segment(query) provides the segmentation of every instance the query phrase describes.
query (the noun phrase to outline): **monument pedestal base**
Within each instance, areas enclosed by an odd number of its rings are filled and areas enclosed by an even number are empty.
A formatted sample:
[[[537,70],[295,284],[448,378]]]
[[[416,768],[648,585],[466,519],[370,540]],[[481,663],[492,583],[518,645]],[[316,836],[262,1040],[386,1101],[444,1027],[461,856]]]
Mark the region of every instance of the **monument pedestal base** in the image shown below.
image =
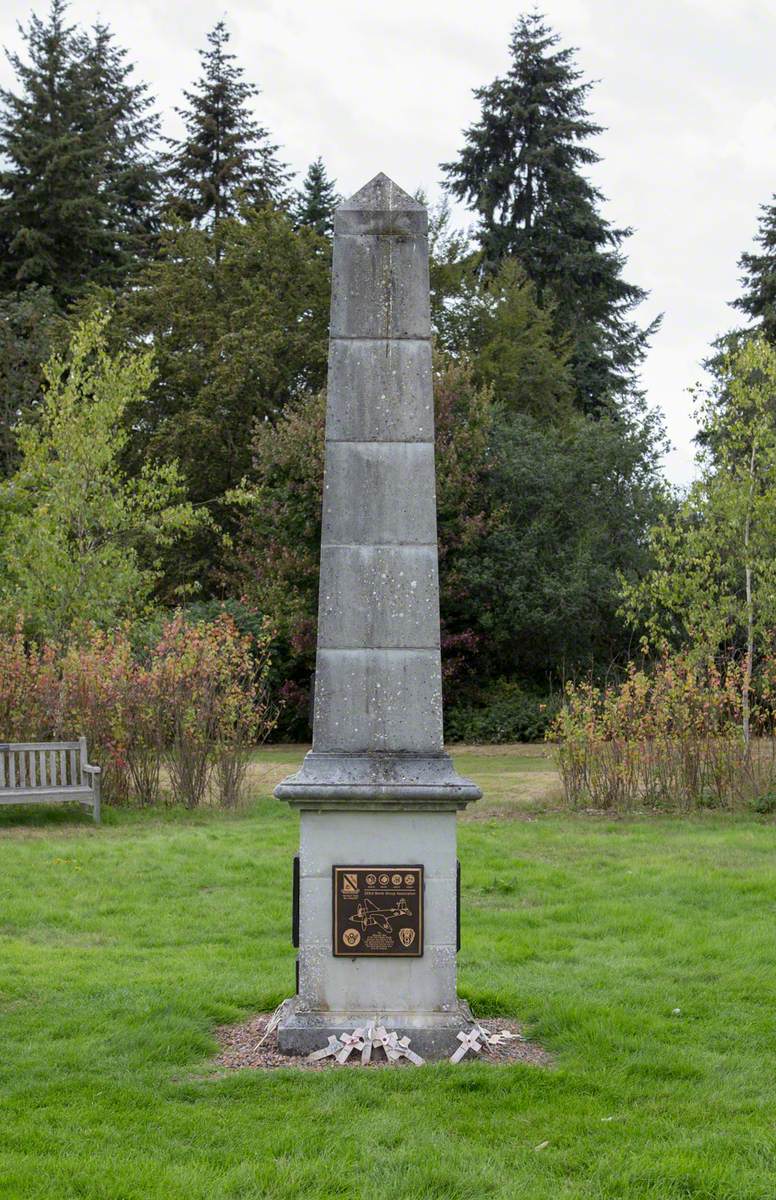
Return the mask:
[[[397,1012],[370,1010],[343,1012],[313,1012],[306,1008],[299,997],[295,996],[285,1001],[278,1030],[278,1047],[282,1054],[305,1055],[325,1046],[330,1035],[338,1037],[371,1023],[410,1038],[410,1048],[429,1061],[448,1058],[460,1045],[457,1035],[462,1030],[470,1030],[475,1023],[467,1002],[459,1000],[449,1012]]]
[[[324,807],[321,800],[317,809],[300,806],[298,995],[286,1004],[279,1030],[279,1048],[286,1053],[307,1053],[326,1044],[326,1039],[374,1020],[412,1038],[412,1048],[425,1057],[444,1057],[452,1051],[459,1030],[471,1027],[471,1014],[456,994],[457,908],[456,808],[443,811],[418,806],[413,810]]]

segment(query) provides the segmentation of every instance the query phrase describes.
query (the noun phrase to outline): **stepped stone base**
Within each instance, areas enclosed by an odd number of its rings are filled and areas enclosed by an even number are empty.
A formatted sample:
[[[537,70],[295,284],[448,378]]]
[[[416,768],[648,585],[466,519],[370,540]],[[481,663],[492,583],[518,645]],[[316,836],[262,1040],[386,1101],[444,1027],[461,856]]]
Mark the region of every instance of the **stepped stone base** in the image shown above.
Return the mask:
[[[278,1031],[278,1047],[282,1053],[289,1055],[306,1055],[326,1045],[329,1036],[339,1036],[371,1022],[410,1038],[410,1048],[429,1061],[447,1059],[460,1044],[457,1035],[462,1030],[469,1031],[475,1023],[468,1004],[460,1000],[449,1012],[392,1012],[388,1011],[314,1012],[305,1009],[296,995],[285,1002]]]

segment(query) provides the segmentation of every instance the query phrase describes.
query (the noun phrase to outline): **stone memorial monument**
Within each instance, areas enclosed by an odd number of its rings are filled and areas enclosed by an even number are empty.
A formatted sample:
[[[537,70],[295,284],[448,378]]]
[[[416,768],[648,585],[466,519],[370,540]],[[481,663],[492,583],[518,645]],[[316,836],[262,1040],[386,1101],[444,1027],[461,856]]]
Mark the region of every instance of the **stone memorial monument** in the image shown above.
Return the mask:
[[[458,775],[443,748],[437,559],[433,409],[426,209],[381,173],[337,209],[335,218],[313,747],[299,771],[278,786],[274,794],[300,810],[300,850],[295,867],[295,943],[299,947],[297,995],[285,1003],[278,1032],[280,1050],[293,1054],[317,1050],[331,1037],[372,1021],[409,1036],[414,1049],[428,1058],[449,1055],[472,1016],[455,994],[458,911],[456,811],[482,795],[474,784]]]

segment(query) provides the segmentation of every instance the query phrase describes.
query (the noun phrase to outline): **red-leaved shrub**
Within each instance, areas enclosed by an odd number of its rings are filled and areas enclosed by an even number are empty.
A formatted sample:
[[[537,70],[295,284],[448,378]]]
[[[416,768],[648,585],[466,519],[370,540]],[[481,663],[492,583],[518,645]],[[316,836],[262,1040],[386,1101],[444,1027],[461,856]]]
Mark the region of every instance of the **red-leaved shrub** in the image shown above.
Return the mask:
[[[0,739],[10,741],[87,738],[90,758],[103,769],[103,795],[108,802],[157,803],[162,795],[164,770],[173,801],[192,808],[209,801],[233,807],[242,795],[250,750],[268,735],[277,717],[267,689],[270,633],[266,627],[258,638],[242,635],[229,615],[223,614],[210,623],[188,623],[180,613],[165,624],[157,643],[142,655],[134,652],[127,628],[106,632],[95,629],[68,646],[25,644],[20,620],[12,635],[0,635]]]
[[[642,806],[685,811],[700,807],[732,808],[769,805],[776,786],[776,740],[773,726],[776,673],[776,659],[764,657],[757,674],[752,715],[752,737],[746,742],[742,730],[744,672],[742,664],[733,656],[720,663],[713,660],[699,661],[689,653],[665,654],[647,670],[630,663],[624,682],[602,688],[589,682],[567,684],[563,704],[547,736],[558,745],[558,761],[568,805],[624,812]]]

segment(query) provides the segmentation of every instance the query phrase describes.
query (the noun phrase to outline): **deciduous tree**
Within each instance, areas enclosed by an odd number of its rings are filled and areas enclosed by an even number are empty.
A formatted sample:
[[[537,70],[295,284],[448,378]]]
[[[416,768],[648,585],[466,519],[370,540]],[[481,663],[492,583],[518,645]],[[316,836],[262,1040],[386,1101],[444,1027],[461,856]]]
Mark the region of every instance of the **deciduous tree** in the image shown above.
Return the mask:
[[[774,633],[776,621],[776,351],[761,334],[744,339],[718,361],[717,383],[701,397],[699,416],[704,436],[699,454],[700,477],[689,490],[674,519],[667,517],[652,531],[652,549],[657,564],[641,582],[624,588],[625,610],[633,623],[644,623],[652,639],[691,644],[699,654],[708,656],[721,648],[740,650],[744,657],[744,738],[749,738],[749,693],[756,652]]]
[[[111,356],[105,342],[106,317],[96,314],[76,327],[67,354],[53,356],[44,368],[44,405],[39,421],[22,425],[19,434],[21,461],[16,473],[0,487],[0,610],[11,623],[20,610],[25,614],[30,632],[58,638],[90,621],[107,629],[146,610],[159,576],[159,551],[187,534],[199,520],[185,496],[176,464],[143,467],[134,478],[127,478],[119,464],[127,439],[124,417],[128,407],[139,404],[154,379],[151,352]]]

